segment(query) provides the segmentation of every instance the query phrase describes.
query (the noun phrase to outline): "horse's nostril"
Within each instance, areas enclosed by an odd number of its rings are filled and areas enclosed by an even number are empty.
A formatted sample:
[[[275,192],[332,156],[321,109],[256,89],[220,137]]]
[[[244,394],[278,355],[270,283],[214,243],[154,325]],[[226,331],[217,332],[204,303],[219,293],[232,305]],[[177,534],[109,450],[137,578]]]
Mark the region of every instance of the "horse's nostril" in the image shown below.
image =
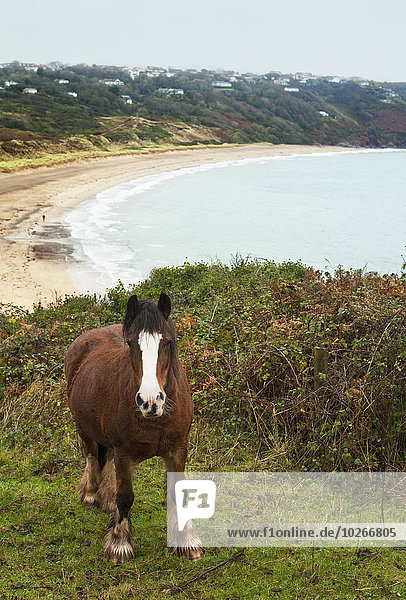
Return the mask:
[[[144,402],[143,405],[143,409],[146,410],[147,410],[149,406],[148,402]]]
[[[159,397],[163,402],[165,398],[163,392],[159,392]]]
[[[154,414],[152,415],[156,414],[157,410],[157,405],[154,403],[151,408],[151,414]]]
[[[140,394],[138,393],[137,392],[136,401],[137,405],[140,406],[143,404],[143,401]]]

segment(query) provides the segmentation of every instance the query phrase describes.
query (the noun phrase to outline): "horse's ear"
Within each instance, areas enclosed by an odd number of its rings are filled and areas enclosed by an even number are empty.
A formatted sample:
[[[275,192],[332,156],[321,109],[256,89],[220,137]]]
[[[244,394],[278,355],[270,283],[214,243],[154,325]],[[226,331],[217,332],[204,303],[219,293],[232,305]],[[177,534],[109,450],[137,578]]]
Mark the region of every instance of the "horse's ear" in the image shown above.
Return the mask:
[[[136,295],[132,295],[129,299],[127,303],[126,313],[125,313],[123,325],[123,331],[125,337],[128,333],[129,329],[137,314],[139,310],[139,303],[138,299]]]
[[[158,308],[161,312],[166,320],[167,320],[170,314],[171,310],[171,303],[170,299],[165,293],[161,293],[158,303]]]

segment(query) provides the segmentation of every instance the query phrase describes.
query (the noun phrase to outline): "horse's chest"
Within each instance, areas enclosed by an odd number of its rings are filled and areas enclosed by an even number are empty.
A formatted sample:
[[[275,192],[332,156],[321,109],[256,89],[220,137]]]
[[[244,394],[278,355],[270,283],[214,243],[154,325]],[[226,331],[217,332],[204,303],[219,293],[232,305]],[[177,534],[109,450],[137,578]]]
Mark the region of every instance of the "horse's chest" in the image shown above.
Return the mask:
[[[163,428],[147,431],[134,431],[129,444],[129,438],[126,439],[126,443],[122,441],[123,445],[131,446],[131,453],[133,457],[139,460],[144,460],[156,456],[165,456],[172,450],[177,447],[177,440]]]
[[[174,443],[166,434],[162,434],[159,440],[157,451],[156,454],[159,456],[166,456],[173,448],[175,444]]]

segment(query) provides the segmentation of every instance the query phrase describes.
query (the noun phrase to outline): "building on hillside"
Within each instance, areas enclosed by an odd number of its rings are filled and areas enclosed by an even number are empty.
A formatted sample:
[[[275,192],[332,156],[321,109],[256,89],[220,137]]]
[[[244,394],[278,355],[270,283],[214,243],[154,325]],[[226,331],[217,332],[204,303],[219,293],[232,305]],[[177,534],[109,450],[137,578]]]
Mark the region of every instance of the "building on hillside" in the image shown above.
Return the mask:
[[[212,87],[219,88],[232,88],[232,84],[230,82],[226,81],[216,81],[212,82]]]
[[[183,96],[184,94],[184,90],[179,88],[178,89],[174,88],[159,88],[157,91],[158,93],[166,95],[174,95]]]
[[[123,86],[124,84],[124,82],[118,79],[112,80],[114,79],[105,79],[103,80],[99,80],[99,83],[102,83],[108,86]]]
[[[22,67],[23,66],[25,70],[30,71],[38,72],[37,71],[39,66],[33,63],[22,63]]]
[[[58,82],[60,84],[68,84],[71,82],[67,79],[59,79]]]
[[[151,78],[155,78],[166,74],[166,69],[157,67],[150,66],[145,69],[147,77]]]
[[[398,93],[393,90],[389,88],[383,88],[384,91],[387,97],[392,98],[398,98],[400,97]]]
[[[5,81],[4,84],[5,87],[9,87],[13,86],[18,85],[18,82],[17,82],[13,80],[8,80],[10,81]]]
[[[132,104],[133,102],[131,96],[127,95],[120,95],[121,99],[127,104]]]
[[[330,116],[329,113],[326,112],[322,110],[320,110],[319,113],[320,116],[323,117],[328,117]]]
[[[292,93],[298,93],[300,91],[299,88],[293,87],[285,87],[284,90],[285,92]]]
[[[298,72],[293,75],[293,79],[298,80],[308,79],[312,78],[312,73],[304,72]]]
[[[47,68],[54,71],[60,71],[64,69],[67,65],[65,65],[62,63],[58,61],[54,61],[50,63],[49,63],[46,65],[40,65],[43,66],[45,68]]]
[[[27,87],[28,88],[24,88],[23,91],[24,94],[37,94],[38,92],[39,91],[35,88]]]
[[[272,80],[276,85],[285,86],[289,85],[290,81],[290,79],[284,78],[276,78]]]
[[[67,94],[75,98],[79,95],[76,92],[68,91]]]
[[[136,68],[127,68],[123,69],[128,73],[132,80],[140,76],[140,70]]]

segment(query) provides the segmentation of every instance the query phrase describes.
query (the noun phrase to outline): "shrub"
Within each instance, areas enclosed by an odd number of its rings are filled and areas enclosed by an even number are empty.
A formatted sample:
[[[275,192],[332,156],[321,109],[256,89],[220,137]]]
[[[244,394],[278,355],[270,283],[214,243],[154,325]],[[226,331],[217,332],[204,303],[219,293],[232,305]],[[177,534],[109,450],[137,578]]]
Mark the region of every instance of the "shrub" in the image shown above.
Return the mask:
[[[10,414],[20,428],[28,415],[16,419],[30,395],[29,391],[34,384],[38,406],[38,381],[50,394],[63,388],[62,361],[67,346],[81,331],[121,320],[128,297],[135,291],[139,296],[156,299],[163,290],[171,296],[180,352],[192,387],[198,427],[210,427],[216,433],[211,443],[237,443],[251,449],[267,468],[306,470],[385,470],[405,468],[406,324],[404,277],[340,270],[333,274],[322,273],[297,263],[278,264],[236,257],[231,265],[199,263],[153,270],[149,279],[132,290],[121,284],[108,291],[106,298],[91,296],[72,297],[47,308],[38,305],[32,313],[3,313],[0,318],[0,334],[3,339],[0,370],[3,399],[3,428],[10,428]],[[315,377],[313,356],[316,348],[322,348],[328,356],[327,372]]]

